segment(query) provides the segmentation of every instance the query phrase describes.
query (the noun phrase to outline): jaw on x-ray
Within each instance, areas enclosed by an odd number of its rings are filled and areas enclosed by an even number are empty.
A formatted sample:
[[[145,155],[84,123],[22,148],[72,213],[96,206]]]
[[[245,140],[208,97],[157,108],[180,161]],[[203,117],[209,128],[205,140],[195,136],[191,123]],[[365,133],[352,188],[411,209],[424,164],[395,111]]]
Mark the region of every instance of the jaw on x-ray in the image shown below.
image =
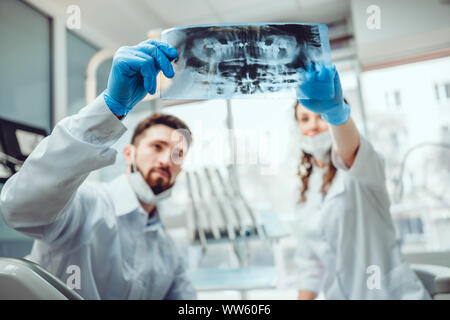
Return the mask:
[[[170,81],[170,85],[161,89],[161,99],[211,99],[218,98],[222,99],[255,97],[300,98],[304,97],[298,89],[298,83],[302,80],[301,71],[318,63],[325,64],[331,64],[331,60],[327,26],[323,24],[241,24],[237,25],[208,25],[166,29],[162,34],[162,41],[167,42],[178,50],[179,56],[174,62],[175,77]]]

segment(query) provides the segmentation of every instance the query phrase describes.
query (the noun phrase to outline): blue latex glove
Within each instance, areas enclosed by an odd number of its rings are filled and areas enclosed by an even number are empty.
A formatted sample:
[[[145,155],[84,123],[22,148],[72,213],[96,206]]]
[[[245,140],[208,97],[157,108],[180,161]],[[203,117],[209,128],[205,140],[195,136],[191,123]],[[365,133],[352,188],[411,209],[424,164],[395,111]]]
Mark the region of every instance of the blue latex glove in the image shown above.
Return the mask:
[[[178,55],[176,49],[164,43],[153,40],[147,40],[135,46],[125,46],[118,49],[114,56],[111,71],[109,76],[107,88],[104,92],[104,100],[113,113],[120,116],[126,115],[134,106],[144,98],[147,93],[155,94],[157,86],[157,76],[161,69],[166,77],[171,78],[175,75],[171,63]]]
[[[336,125],[344,124],[350,118],[350,107],[344,101],[339,75],[334,65],[332,66],[325,66],[318,64],[314,67],[308,67],[306,71],[302,72],[300,77],[303,81],[299,86],[305,96],[310,99],[299,99],[299,101],[303,106],[312,111],[321,115],[322,119],[331,124]]]

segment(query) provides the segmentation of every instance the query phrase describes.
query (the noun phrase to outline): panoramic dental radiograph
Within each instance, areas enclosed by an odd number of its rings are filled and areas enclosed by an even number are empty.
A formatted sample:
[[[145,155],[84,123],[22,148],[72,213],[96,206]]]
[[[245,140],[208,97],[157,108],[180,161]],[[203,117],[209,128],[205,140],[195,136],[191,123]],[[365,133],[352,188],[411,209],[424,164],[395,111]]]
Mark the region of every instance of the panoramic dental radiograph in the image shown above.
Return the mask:
[[[174,62],[175,77],[170,81],[170,85],[161,89],[161,99],[204,99],[261,96],[278,93],[277,97],[302,98],[302,93],[296,89],[302,80],[302,72],[307,68],[313,68],[316,63],[330,64],[331,60],[327,26],[322,24],[243,24],[238,25],[210,25],[176,28],[169,29],[162,33],[162,41],[167,42],[178,50],[179,56]]]

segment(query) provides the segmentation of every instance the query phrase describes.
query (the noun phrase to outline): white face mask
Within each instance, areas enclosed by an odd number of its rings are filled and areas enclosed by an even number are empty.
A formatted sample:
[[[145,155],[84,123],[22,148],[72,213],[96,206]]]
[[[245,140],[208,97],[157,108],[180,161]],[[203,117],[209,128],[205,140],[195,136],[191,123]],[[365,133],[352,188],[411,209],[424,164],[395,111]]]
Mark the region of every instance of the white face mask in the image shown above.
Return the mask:
[[[300,145],[301,149],[305,152],[312,155],[315,158],[320,161],[328,161],[328,153],[332,145],[332,139],[329,130],[327,130],[314,136],[301,136]]]
[[[137,170],[136,164],[135,153],[135,149],[133,148],[131,149],[132,165],[132,171],[128,175],[128,179],[130,184],[138,199],[143,202],[147,204],[155,204],[159,202],[164,199],[168,198],[171,194],[172,188],[170,188],[162,192],[157,195],[155,195],[153,191],[149,186],[139,170]]]

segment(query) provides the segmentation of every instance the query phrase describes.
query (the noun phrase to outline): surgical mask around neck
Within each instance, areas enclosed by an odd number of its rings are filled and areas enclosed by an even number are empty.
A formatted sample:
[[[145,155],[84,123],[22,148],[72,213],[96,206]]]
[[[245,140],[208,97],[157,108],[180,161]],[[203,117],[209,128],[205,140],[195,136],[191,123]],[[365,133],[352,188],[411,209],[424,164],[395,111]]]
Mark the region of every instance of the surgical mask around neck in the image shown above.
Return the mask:
[[[329,157],[328,153],[332,146],[332,139],[329,130],[327,130],[314,136],[301,136],[300,142],[300,146],[303,151],[311,155],[315,158],[320,161],[328,161]]]
[[[153,191],[147,183],[139,170],[137,170],[135,155],[135,150],[132,146],[131,153],[132,161],[132,165],[131,172],[127,175],[130,184],[138,199],[142,202],[149,204],[156,204],[162,200],[167,198],[171,195],[172,187],[162,192],[157,195],[155,195]]]

